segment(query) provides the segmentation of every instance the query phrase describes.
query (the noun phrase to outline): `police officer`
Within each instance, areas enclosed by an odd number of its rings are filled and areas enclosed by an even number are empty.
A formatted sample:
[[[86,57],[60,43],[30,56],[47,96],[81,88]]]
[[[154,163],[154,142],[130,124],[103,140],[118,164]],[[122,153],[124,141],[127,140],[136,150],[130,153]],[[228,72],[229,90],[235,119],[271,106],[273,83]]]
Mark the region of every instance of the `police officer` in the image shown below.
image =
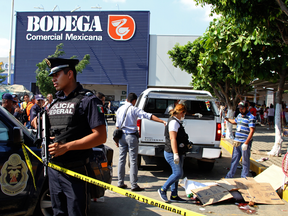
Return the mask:
[[[39,94],[35,96],[35,104],[31,107],[30,114],[30,120],[31,128],[35,128],[36,129],[33,124],[32,121],[33,121],[36,116],[37,118],[38,113],[40,113],[44,103],[44,99],[43,95]]]
[[[80,84],[76,82],[76,72],[75,67],[80,60],[74,59],[46,58],[46,63],[51,69],[49,76],[52,76],[52,81],[57,91],[56,98],[51,105],[49,111],[50,133],[54,143],[49,145],[49,152],[51,157],[50,162],[84,175],[88,175],[89,161],[89,156],[92,151],[92,147],[97,146],[106,142],[106,132],[102,101],[101,101],[92,93],[84,89]],[[49,168],[48,171],[50,193],[54,215],[74,215],[80,216],[87,215],[88,191],[86,182],[68,175],[62,172]]]

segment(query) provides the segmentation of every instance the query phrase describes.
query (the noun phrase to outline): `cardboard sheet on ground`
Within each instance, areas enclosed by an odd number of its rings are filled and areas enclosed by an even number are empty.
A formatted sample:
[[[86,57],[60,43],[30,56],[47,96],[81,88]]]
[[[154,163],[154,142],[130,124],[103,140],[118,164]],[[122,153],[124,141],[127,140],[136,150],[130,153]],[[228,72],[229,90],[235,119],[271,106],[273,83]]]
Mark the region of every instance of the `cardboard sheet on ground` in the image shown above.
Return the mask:
[[[238,189],[244,189],[247,187],[242,186],[248,184],[254,184],[258,183],[253,179],[255,178],[249,177],[247,178],[235,178],[227,179],[223,179],[220,181],[226,182],[230,185]],[[244,184],[243,185],[239,184],[240,183]],[[238,185],[237,184],[238,181]]]
[[[215,182],[217,183],[217,184],[222,187],[228,190],[229,191],[238,191],[237,187],[235,186],[237,185],[233,185],[223,179]],[[234,184],[234,181],[233,182]]]
[[[284,204],[284,203],[277,193],[272,187],[271,184],[267,183],[256,183],[258,184],[254,184],[246,185],[248,189],[240,189],[239,191],[246,202],[252,201],[259,204],[271,204],[275,205],[280,204]]]
[[[270,183],[274,190],[278,190],[283,184],[284,174],[281,167],[277,166],[273,164],[268,168],[259,174],[254,178],[255,180],[256,181],[260,183]],[[288,178],[286,178],[286,183],[288,180]]]
[[[186,193],[189,194],[191,190],[202,203],[204,206],[219,202],[233,198],[232,194],[229,192],[235,192],[237,189],[241,194],[243,198],[246,202],[252,201],[259,204],[284,204],[284,203],[270,183],[261,183],[257,182],[254,178],[242,178],[222,179],[216,182],[218,184],[214,186],[214,183],[208,183],[211,185],[203,186],[207,183],[203,184],[198,182],[188,180],[184,178],[180,185],[185,188]]]
[[[193,189],[192,192],[197,195],[197,198],[202,202],[203,206],[204,206],[219,202],[233,198],[233,197],[228,190],[220,186],[216,185],[211,185],[213,186],[209,186]]]
[[[223,179],[223,181],[225,181],[239,189],[239,191],[242,195],[243,199],[247,202],[252,201],[259,204],[284,204],[284,203],[276,192],[273,188],[270,183],[259,183],[254,180],[256,179],[250,178],[245,179],[243,178],[234,178],[230,179]]]

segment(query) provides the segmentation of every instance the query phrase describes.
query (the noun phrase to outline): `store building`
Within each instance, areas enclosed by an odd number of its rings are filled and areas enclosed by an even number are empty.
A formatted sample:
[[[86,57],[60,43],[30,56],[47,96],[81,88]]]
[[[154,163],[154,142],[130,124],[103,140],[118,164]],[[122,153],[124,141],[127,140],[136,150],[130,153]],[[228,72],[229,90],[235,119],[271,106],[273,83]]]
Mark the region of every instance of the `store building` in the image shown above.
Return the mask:
[[[90,63],[77,78],[79,82],[86,85],[96,91],[103,91],[107,89],[111,89],[111,95],[115,95],[114,99],[118,100],[126,96],[126,92],[134,92],[138,93],[147,87],[148,69],[149,39],[149,11],[114,11],[86,12],[82,11],[80,12],[17,12],[16,29],[15,60],[15,71],[14,82],[22,84],[29,89],[32,89],[36,82],[35,73],[37,68],[36,64],[55,52],[56,45],[63,43],[65,54],[61,57],[68,58],[76,55],[80,61],[86,54],[90,54]]]
[[[183,45],[190,41],[194,41],[198,36],[184,36],[150,35],[149,29],[150,21],[150,11],[110,11],[88,12],[17,12],[16,27],[15,62],[15,74],[13,78],[14,83],[22,84],[28,89],[34,92],[37,91],[36,84],[36,64],[40,62],[49,55],[53,54],[58,44],[63,43],[65,54],[61,57],[68,58],[75,55],[81,60],[85,54],[90,54],[90,63],[76,79],[86,88],[96,92],[98,91],[103,92],[108,100],[124,100],[129,92],[134,92],[138,95],[148,87],[173,87],[190,88],[191,76],[186,72],[174,67],[167,53],[177,43]]]

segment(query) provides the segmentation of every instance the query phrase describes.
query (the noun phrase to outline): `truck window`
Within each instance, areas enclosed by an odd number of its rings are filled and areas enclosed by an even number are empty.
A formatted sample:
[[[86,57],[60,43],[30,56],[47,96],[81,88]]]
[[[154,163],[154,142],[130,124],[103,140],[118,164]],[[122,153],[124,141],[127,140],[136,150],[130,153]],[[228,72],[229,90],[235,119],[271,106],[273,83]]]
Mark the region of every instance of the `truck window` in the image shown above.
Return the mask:
[[[215,113],[213,109],[212,102],[210,101],[187,100],[184,103],[187,109],[186,117],[184,117],[188,119],[199,118],[194,116],[191,114],[199,113],[203,115],[204,116],[200,119],[214,119],[214,117]],[[161,99],[149,98],[146,103],[144,109],[145,112],[151,113],[158,117],[169,117],[169,114],[165,114],[166,108],[170,105],[174,103],[174,99]]]
[[[138,98],[137,98],[135,106],[138,107],[141,99],[143,95],[143,94],[142,92]]]
[[[0,145],[2,145],[1,142],[4,141],[5,143],[6,146],[8,139],[9,141],[9,130],[5,124],[0,120]]]

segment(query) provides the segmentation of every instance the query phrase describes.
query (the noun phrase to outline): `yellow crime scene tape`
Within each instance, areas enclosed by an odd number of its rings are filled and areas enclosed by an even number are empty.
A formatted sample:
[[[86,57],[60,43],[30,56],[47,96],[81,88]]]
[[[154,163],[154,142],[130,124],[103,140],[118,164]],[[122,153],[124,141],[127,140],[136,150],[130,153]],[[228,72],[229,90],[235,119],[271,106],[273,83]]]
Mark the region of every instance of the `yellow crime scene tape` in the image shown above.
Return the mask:
[[[134,192],[129,192],[126,190],[98,180],[75,172],[59,166],[55,164],[49,162],[48,167],[52,168],[74,177],[103,188],[131,198],[144,203],[172,212],[180,215],[189,216],[202,216],[204,215],[196,212],[195,212],[169,204],[166,203],[146,196],[140,195]],[[41,162],[43,163],[42,159],[38,156],[27,146],[23,143],[22,144],[25,151],[24,147]],[[26,160],[26,154],[27,156],[30,164],[31,164],[30,160],[26,152],[25,158]],[[31,168],[31,172],[34,180],[34,177]]]
[[[24,147],[26,147],[24,143],[22,146],[22,149],[24,154],[25,160],[30,172],[31,172],[32,178],[33,178],[33,182],[35,190],[36,192],[37,190],[35,180],[35,178],[33,174],[33,171],[31,162],[27,153]]]

